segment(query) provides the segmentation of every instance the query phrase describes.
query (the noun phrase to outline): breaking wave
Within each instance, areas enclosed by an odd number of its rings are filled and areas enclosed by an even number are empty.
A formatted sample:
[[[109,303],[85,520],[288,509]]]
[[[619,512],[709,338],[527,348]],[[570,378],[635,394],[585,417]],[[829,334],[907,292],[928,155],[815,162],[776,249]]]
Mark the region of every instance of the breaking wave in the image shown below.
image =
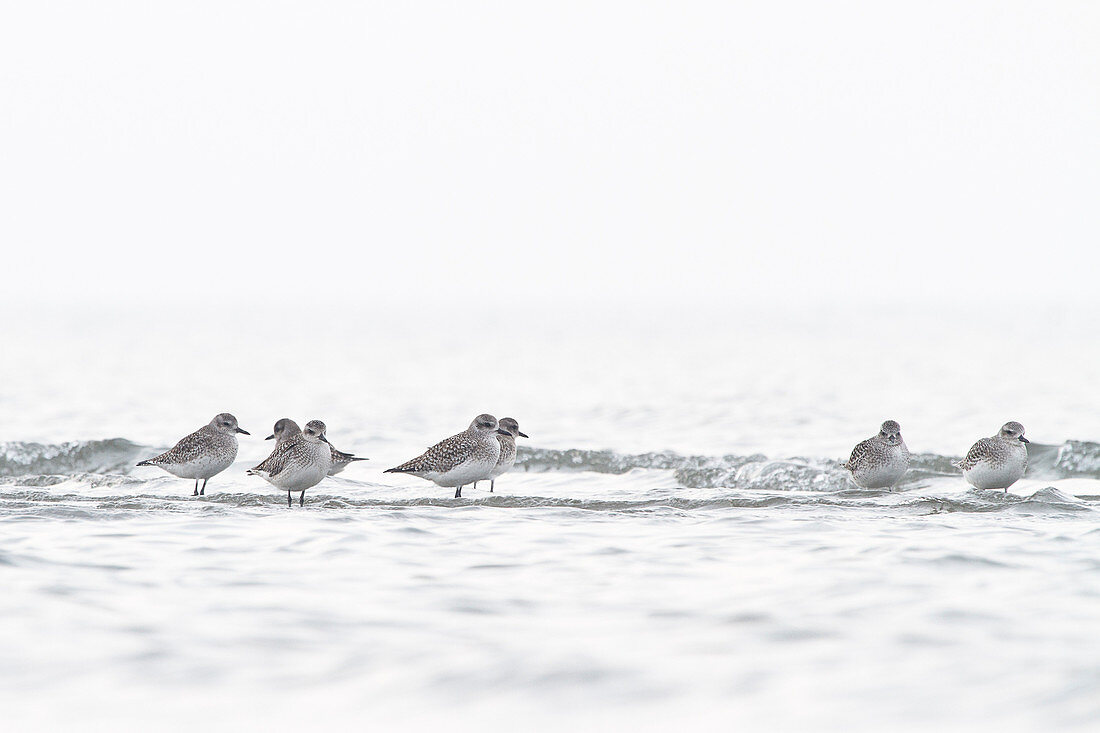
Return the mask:
[[[838,491],[850,488],[851,484],[840,460],[802,458],[772,459],[764,455],[686,456],[669,452],[622,454],[610,451],[533,449],[522,449],[517,459],[517,469],[535,472],[556,471],[587,471],[599,473],[622,474],[637,469],[669,470],[673,472],[678,483],[687,488],[735,487],[752,489]],[[1030,444],[1028,477],[1052,480],[1075,477],[1100,479],[1100,443],[1069,441],[1062,445]],[[951,463],[959,457],[933,454],[913,454],[910,470],[898,488],[915,485],[934,477],[960,475]]]
[[[642,470],[671,472],[670,487],[623,499],[593,495],[575,499],[550,497],[474,495],[481,505],[511,507],[543,506],[611,511],[643,511],[655,508],[702,509],[713,507],[753,507],[803,503],[888,506],[918,513],[949,511],[993,511],[1012,506],[1030,509],[1045,506],[1061,511],[1089,510],[1097,497],[1071,497],[1049,487],[1028,497],[973,491],[942,498],[914,497],[912,490],[930,490],[938,494],[945,477],[960,478],[950,456],[915,454],[908,474],[894,491],[857,489],[839,460],[800,458],[775,459],[761,454],[716,456],[684,455],[668,451],[634,454],[592,450],[522,448],[515,469],[534,473],[577,472],[616,475]],[[98,496],[84,498],[109,505],[135,507],[149,503],[163,507],[168,498],[149,494],[149,479],[130,476],[136,462],[157,450],[122,438],[48,444],[21,442],[0,443],[0,496],[9,501],[41,502],[83,496],[77,492],[93,489]],[[1100,479],[1100,443],[1070,441],[1060,445],[1030,444],[1028,478],[1043,480],[1070,478]],[[311,492],[311,501],[328,507],[446,505],[467,502],[443,497],[402,500],[355,497],[373,485],[349,480],[347,497]],[[207,501],[222,506],[264,506],[285,501],[278,493],[227,492]],[[703,496],[693,490],[714,490]]]
[[[127,472],[138,459],[149,454],[150,448],[122,438],[104,440],[78,441],[55,444],[45,444],[30,442],[0,442],[0,476],[19,476],[32,474],[47,475],[82,473],[106,473]]]

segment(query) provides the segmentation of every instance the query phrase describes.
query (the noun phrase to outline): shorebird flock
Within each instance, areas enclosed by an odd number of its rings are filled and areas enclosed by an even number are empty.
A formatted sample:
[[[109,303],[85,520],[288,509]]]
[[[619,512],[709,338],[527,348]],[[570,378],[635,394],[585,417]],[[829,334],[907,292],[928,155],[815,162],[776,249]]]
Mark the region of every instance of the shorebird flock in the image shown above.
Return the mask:
[[[1023,424],[1013,421],[1004,424],[995,436],[980,439],[973,444],[964,458],[951,464],[962,470],[964,479],[977,489],[1007,489],[1025,474],[1028,459]],[[901,436],[899,423],[888,419],[882,425],[878,434],[857,444],[843,467],[850,471],[853,481],[860,487],[872,489],[893,487],[903,478],[910,465],[910,454]]]
[[[419,456],[384,472],[410,474],[430,481],[442,487],[456,488],[454,498],[460,498],[463,487],[485,480],[490,481],[490,493],[495,490],[495,479],[513,468],[516,458],[516,437],[528,438],[515,419],[507,417],[499,421],[491,414],[481,414],[474,419],[466,430],[439,442]],[[273,452],[258,465],[247,470],[247,474],[257,476],[287,493],[287,506],[292,506],[292,492],[299,492],[299,506],[304,506],[305,491],[327,477],[341,472],[352,462],[368,460],[336,449],[327,438],[327,426],[321,420],[310,420],[302,430],[294,420],[282,418],[275,423],[272,434],[267,439],[276,441]],[[167,452],[136,464],[140,466],[156,466],[177,477],[195,480],[194,496],[204,495],[207,481],[233,464],[238,451],[237,434],[251,435],[239,427],[236,416],[222,412],[204,426],[183,438]]]
[[[527,438],[516,420],[507,416],[499,421],[488,413],[476,416],[466,430],[436,443],[419,456],[383,472],[413,475],[447,488],[455,488],[454,498],[462,498],[462,488],[489,480],[491,493],[495,491],[495,480],[513,467],[517,457],[517,437]],[[299,506],[304,506],[305,491],[363,458],[336,449],[326,437],[327,427],[321,420],[309,420],[303,429],[290,418],[278,419],[268,440],[276,440],[274,450],[263,462],[246,471],[287,492],[287,504],[292,507],[292,492],[299,492]],[[248,435],[232,414],[222,412],[200,429],[184,437],[168,452],[140,462],[136,466],[156,466],[175,476],[195,480],[194,496],[204,495],[207,481],[234,463],[238,449],[238,434]],[[1007,489],[1025,474],[1028,459],[1023,425],[1012,420],[1004,424],[996,435],[976,441],[963,459],[954,463],[968,483],[979,489]],[[909,470],[910,454],[895,420],[884,421],[878,434],[857,444],[843,465],[857,486],[869,489],[893,489]]]

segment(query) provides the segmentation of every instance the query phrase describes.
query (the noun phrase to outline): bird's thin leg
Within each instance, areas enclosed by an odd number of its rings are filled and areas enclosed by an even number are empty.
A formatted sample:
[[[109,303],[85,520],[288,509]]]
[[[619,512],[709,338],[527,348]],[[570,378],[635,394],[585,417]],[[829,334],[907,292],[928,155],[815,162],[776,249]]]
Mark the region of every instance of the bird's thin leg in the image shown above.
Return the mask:
[[[478,482],[479,481],[475,481],[472,487],[473,490],[476,490]]]
[[[208,479],[204,479],[203,482],[202,487],[199,492],[199,495],[205,495],[205,487],[207,483]]]
[[[302,490],[301,494],[300,495],[300,506],[304,508],[304,498],[305,490]]]
[[[455,498],[461,498],[461,494],[463,486],[459,486],[456,490],[454,497]]]
[[[495,484],[495,480],[491,480],[490,493],[492,493],[494,492]]]
[[[195,481],[195,485],[194,490],[192,495],[195,496],[199,495],[198,486],[199,488],[199,481],[197,478]]]
[[[292,507],[291,492],[289,489],[288,492],[288,507]]]

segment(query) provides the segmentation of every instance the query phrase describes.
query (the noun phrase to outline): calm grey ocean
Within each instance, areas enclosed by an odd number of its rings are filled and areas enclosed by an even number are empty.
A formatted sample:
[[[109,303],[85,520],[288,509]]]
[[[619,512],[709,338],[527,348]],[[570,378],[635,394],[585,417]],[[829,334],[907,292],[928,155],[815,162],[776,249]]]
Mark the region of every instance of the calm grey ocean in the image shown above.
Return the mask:
[[[468,729],[744,728],[755,729],[1087,729],[1100,725],[1100,359],[1095,316],[1038,309],[995,329],[974,312],[679,312],[671,308],[592,313],[579,305],[557,310],[442,312],[432,324],[393,312],[250,314],[236,310],[30,312],[4,320],[0,342],[0,700],[12,728],[302,729],[319,724],[360,730],[366,722]],[[516,417],[525,433],[515,471],[461,499],[425,481],[381,472],[464,427],[479,412]],[[268,454],[265,436],[279,417],[325,420],[335,446],[370,458],[309,491],[304,509],[244,470]],[[192,499],[190,482],[136,464],[224,411],[234,412],[245,430],[237,462]],[[949,463],[1009,419],[1023,422],[1032,441],[1028,474],[1006,493],[970,489]],[[896,491],[861,490],[850,484],[839,463],[887,417],[898,420],[915,461]]]

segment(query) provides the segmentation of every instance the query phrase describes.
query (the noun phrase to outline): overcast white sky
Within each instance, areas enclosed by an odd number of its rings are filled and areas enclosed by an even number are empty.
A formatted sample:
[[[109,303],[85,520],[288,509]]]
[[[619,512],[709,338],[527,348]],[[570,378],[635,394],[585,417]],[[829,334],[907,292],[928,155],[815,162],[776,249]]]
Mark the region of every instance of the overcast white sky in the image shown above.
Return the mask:
[[[1000,301],[1007,290],[1024,301],[1072,299],[1096,307],[1100,233],[1100,2],[536,3],[100,2],[19,2],[0,5],[0,231],[4,244],[4,298],[32,302],[259,298],[273,289],[319,289],[328,300],[413,303],[479,297],[501,289],[524,301],[638,298],[659,302],[872,302],[967,297]]]

